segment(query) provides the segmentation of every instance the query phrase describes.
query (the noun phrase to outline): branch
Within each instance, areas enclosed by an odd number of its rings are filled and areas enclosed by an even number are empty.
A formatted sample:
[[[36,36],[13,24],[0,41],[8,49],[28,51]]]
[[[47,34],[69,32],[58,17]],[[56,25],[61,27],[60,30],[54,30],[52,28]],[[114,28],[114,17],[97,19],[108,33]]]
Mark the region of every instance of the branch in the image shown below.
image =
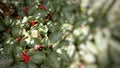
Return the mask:
[[[111,4],[109,6],[106,11],[103,15],[103,18],[107,17],[106,16],[113,6],[115,4],[116,0],[112,0]]]

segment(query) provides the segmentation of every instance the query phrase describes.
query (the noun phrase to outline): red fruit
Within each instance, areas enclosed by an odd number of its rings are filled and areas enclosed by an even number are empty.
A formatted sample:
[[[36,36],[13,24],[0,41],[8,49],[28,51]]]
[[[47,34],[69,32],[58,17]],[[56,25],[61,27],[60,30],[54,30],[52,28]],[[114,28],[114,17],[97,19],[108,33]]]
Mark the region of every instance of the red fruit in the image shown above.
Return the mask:
[[[41,8],[39,9],[46,10],[45,6],[43,4],[42,3],[39,7]]]
[[[24,8],[24,12],[27,13],[28,13],[29,8],[27,7],[29,6],[25,6]]]
[[[35,25],[35,21],[34,20],[30,22],[30,25],[31,27]]]
[[[36,50],[40,50],[44,47],[42,46],[38,44],[39,45],[35,45],[35,50],[38,51]]]
[[[24,60],[24,62],[28,62],[30,60],[30,56],[26,54],[28,53],[26,51],[25,49],[22,53],[22,57]]]
[[[24,62],[28,62],[30,60],[30,56],[26,56],[22,55],[22,57],[24,60]]]
[[[27,51],[25,49],[22,53],[22,55],[26,56],[27,55]]]
[[[19,41],[21,40],[21,38],[17,38],[14,40]]]

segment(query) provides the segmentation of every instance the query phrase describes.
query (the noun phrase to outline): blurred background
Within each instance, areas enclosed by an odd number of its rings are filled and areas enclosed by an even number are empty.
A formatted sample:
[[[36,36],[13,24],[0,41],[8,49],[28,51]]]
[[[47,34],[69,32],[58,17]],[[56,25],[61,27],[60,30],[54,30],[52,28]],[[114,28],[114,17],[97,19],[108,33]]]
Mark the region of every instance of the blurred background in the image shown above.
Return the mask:
[[[74,61],[72,65],[71,64],[71,68],[77,68],[76,65],[80,63],[80,67],[78,68],[120,68],[120,58],[119,60],[120,54],[120,1],[118,0],[80,0],[77,2],[78,0],[70,0],[73,5],[76,5],[80,3],[81,10],[80,17],[81,15],[83,19],[79,19],[79,21],[77,22],[81,23],[82,21],[82,25],[79,27],[74,29],[72,34],[70,34],[68,38],[71,43],[69,47],[68,46],[68,51],[69,55],[74,54]],[[72,27],[70,24],[69,27]]]

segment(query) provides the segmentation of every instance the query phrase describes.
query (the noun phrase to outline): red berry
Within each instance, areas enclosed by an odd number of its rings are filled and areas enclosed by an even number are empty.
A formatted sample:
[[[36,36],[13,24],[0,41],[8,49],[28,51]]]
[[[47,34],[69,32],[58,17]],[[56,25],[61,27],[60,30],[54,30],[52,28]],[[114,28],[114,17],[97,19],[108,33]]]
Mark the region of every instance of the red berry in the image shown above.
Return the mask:
[[[24,12],[27,13],[28,13],[29,8],[27,7],[29,6],[25,6],[24,8]]]
[[[28,62],[30,60],[30,56],[26,54],[28,53],[26,51],[25,49],[22,53],[22,57],[24,60],[24,62]]]
[[[43,4],[42,3],[39,7],[41,8],[39,9],[46,10],[45,6]]]
[[[22,57],[24,60],[24,62],[28,62],[30,60],[30,56],[22,56]]]
[[[35,50],[38,51],[36,50],[41,50],[43,47],[44,46],[38,44],[36,45],[35,46]]]
[[[17,38],[14,40],[19,41],[21,40],[21,38]]]
[[[22,55],[26,56],[27,55],[27,51],[25,49],[22,53]]]
[[[34,20],[30,22],[30,25],[31,27],[35,25],[35,21]]]

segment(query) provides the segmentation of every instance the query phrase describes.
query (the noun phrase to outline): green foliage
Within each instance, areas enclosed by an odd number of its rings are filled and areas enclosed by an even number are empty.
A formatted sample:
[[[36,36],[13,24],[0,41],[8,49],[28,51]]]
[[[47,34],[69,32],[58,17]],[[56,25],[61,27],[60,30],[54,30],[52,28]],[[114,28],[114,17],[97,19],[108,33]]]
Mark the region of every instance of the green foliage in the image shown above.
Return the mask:
[[[28,68],[37,68],[37,65],[35,63],[31,62],[29,62],[28,64],[27,62]]]
[[[1,13],[2,10],[0,5],[0,8],[0,20],[0,68],[85,68],[98,68],[98,66],[101,68],[119,68],[119,65],[115,65],[116,64],[120,64],[119,58],[120,54],[119,45],[120,38],[119,33],[120,35],[119,28],[120,24],[119,23],[115,24],[112,23],[119,22],[119,18],[117,21],[117,19],[119,15],[115,16],[115,20],[114,18],[115,10],[110,12],[110,8],[112,8],[113,4],[114,6],[115,0],[111,1],[109,0],[107,1],[103,0],[103,4],[102,1],[97,0],[97,1],[91,0],[6,0],[7,4],[10,8],[14,10],[14,11],[11,16],[7,16],[4,18],[1,17],[5,14]],[[101,5],[96,5],[99,1]],[[111,19],[112,17],[111,17],[113,13],[113,19]],[[113,66],[108,66],[112,64],[113,62]],[[108,4],[108,1],[110,1],[110,4]]]
[[[4,55],[0,55],[0,68],[6,68],[12,65],[10,64],[13,64],[14,60],[11,55],[3,54]]]
[[[50,35],[49,37],[51,44],[57,43],[56,42],[61,40],[62,32],[56,32],[51,34]]]
[[[32,58],[31,61],[37,64],[38,64],[42,63],[45,59],[46,57],[44,53],[39,52],[37,53],[36,53],[32,56],[30,57]]]
[[[2,22],[0,22],[0,31],[4,31],[6,29],[4,25],[3,26]]]
[[[47,59],[47,66],[51,68],[53,67],[58,68],[60,68],[59,63],[59,61],[56,54],[55,53],[51,53],[47,58],[46,61]]]
[[[22,68],[20,67],[24,68],[28,68],[27,67],[26,63],[22,62],[19,62],[15,64],[12,68]]]

